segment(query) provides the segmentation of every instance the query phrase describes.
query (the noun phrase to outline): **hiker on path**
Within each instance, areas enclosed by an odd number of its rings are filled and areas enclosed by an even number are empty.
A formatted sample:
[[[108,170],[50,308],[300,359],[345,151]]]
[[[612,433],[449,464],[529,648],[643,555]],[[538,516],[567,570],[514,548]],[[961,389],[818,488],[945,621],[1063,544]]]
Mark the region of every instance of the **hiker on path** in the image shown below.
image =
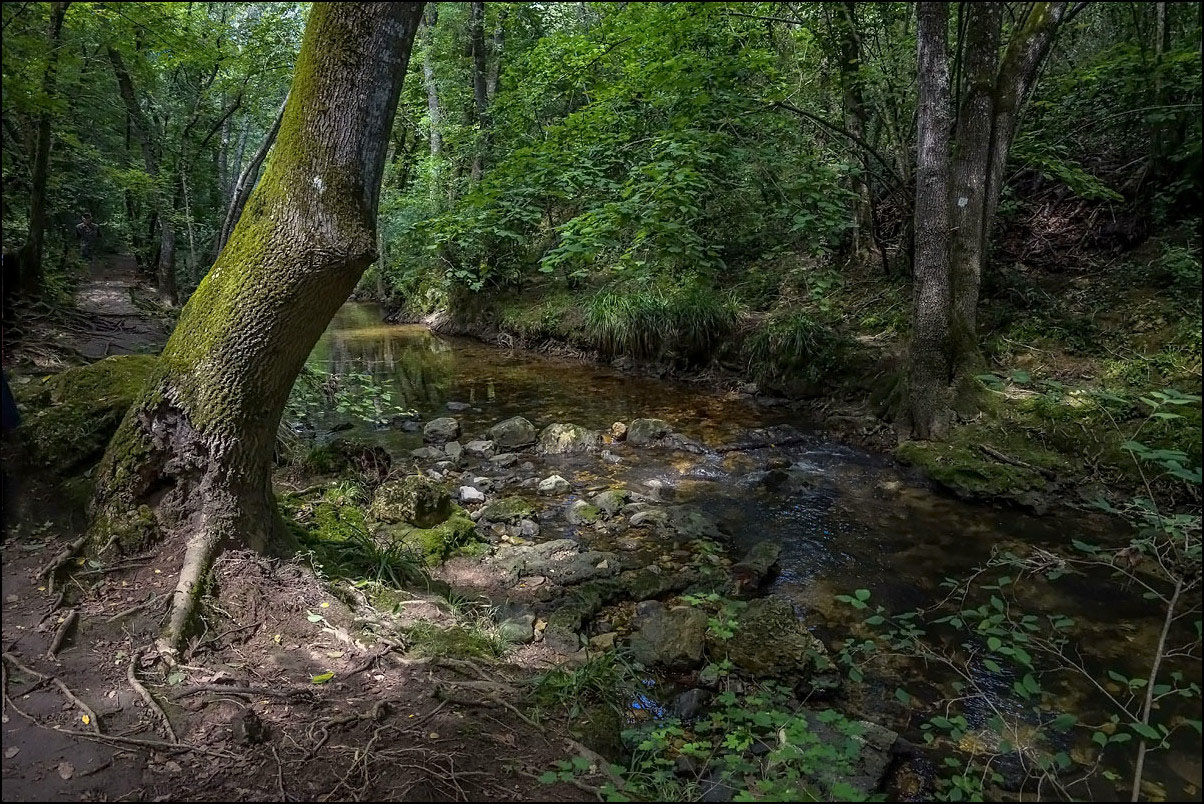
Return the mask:
[[[85,212],[81,221],[75,228],[77,238],[81,244],[81,257],[88,261],[90,274],[95,264],[95,244],[100,234],[98,224],[94,223],[90,212]]]

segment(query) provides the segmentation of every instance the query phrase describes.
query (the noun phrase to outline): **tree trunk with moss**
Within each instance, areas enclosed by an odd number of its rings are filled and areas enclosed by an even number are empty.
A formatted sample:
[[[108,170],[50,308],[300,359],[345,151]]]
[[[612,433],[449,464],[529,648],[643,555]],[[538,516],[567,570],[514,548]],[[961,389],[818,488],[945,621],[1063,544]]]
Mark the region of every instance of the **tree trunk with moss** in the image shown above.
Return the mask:
[[[169,652],[177,648],[186,633],[202,580],[220,549],[235,545],[278,554],[293,547],[277,511],[269,480],[275,435],[291,387],[313,345],[375,255],[377,205],[387,141],[423,3],[334,3],[313,4],[276,145],[263,176],[217,261],[188,302],[146,388],[125,417],[98,470],[89,545],[94,553],[142,551],[161,538],[179,539],[183,555],[179,581],[160,647]]]

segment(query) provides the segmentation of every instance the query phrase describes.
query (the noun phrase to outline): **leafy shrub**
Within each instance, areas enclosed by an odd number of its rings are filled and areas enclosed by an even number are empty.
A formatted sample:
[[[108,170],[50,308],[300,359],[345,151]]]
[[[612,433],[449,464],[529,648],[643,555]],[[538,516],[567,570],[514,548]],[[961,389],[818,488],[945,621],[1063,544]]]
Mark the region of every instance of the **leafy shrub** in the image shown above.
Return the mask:
[[[804,312],[788,311],[774,314],[767,318],[745,343],[745,351],[750,373],[764,386],[788,390],[803,388],[820,382],[830,377],[840,364],[845,348],[843,338],[830,327]]]

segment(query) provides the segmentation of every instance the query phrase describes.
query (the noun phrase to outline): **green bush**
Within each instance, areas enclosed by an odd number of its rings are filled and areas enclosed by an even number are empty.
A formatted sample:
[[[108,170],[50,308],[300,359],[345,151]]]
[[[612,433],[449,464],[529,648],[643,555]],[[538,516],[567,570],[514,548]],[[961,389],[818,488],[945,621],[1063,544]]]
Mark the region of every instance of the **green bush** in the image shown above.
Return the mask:
[[[764,386],[781,390],[805,390],[831,377],[837,369],[846,351],[844,339],[834,330],[808,313],[797,311],[786,311],[771,315],[755,330],[745,343],[745,354],[750,373]]]

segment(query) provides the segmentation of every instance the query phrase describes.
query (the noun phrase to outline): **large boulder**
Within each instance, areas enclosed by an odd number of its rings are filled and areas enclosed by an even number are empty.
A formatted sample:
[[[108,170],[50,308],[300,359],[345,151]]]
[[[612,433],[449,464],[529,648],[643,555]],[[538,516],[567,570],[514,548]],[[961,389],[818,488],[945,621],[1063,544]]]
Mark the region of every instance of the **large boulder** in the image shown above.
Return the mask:
[[[708,620],[706,613],[699,609],[686,606],[668,608],[658,601],[645,601],[637,605],[635,624],[637,629],[630,637],[629,645],[632,657],[646,666],[660,665],[669,668],[684,668],[691,667],[701,662],[704,650]]]
[[[585,452],[595,449],[600,444],[600,437],[597,432],[572,424],[558,424],[548,425],[539,435],[538,444],[539,451],[545,454],[567,454]]]
[[[731,589],[734,594],[738,595],[754,591],[764,583],[777,563],[781,550],[781,544],[766,540],[755,543],[743,558],[731,568]]]
[[[393,532],[393,539],[409,550],[422,556],[427,565],[436,566],[449,557],[460,548],[478,541],[476,526],[465,510],[453,503],[448,517],[443,521],[430,527],[414,527],[407,523],[396,526]]]
[[[536,440],[536,431],[534,425],[524,417],[518,416],[505,420],[493,426],[488,432],[489,439],[495,442],[499,449],[516,449],[533,444]]]
[[[811,634],[798,619],[790,602],[782,597],[771,596],[754,600],[736,616],[736,625],[733,636],[724,641],[712,635],[710,647],[714,656],[726,652],[729,660],[737,667],[757,677],[771,677],[803,681],[830,666],[826,649],[821,641]]]
[[[626,431],[626,441],[634,446],[647,446],[656,442],[672,433],[672,429],[668,423],[661,419],[649,418],[640,418],[631,422]]]
[[[375,491],[369,512],[379,522],[390,523],[405,522],[420,528],[428,528],[446,521],[453,511],[449,492],[443,485],[425,476],[413,475],[401,479],[384,483]]]
[[[430,421],[424,426],[423,435],[425,441],[435,443],[444,443],[457,438],[460,433],[460,426],[458,420],[452,417],[440,417]]]
[[[600,493],[592,498],[592,505],[596,507],[608,518],[615,516],[620,512],[630,497],[630,493],[623,489],[611,489]]]
[[[65,476],[83,469],[100,458],[126,412],[150,377],[157,363],[157,357],[143,355],[123,355],[106,358],[90,365],[70,369],[14,390],[24,414],[22,425],[33,462],[40,468]]]

